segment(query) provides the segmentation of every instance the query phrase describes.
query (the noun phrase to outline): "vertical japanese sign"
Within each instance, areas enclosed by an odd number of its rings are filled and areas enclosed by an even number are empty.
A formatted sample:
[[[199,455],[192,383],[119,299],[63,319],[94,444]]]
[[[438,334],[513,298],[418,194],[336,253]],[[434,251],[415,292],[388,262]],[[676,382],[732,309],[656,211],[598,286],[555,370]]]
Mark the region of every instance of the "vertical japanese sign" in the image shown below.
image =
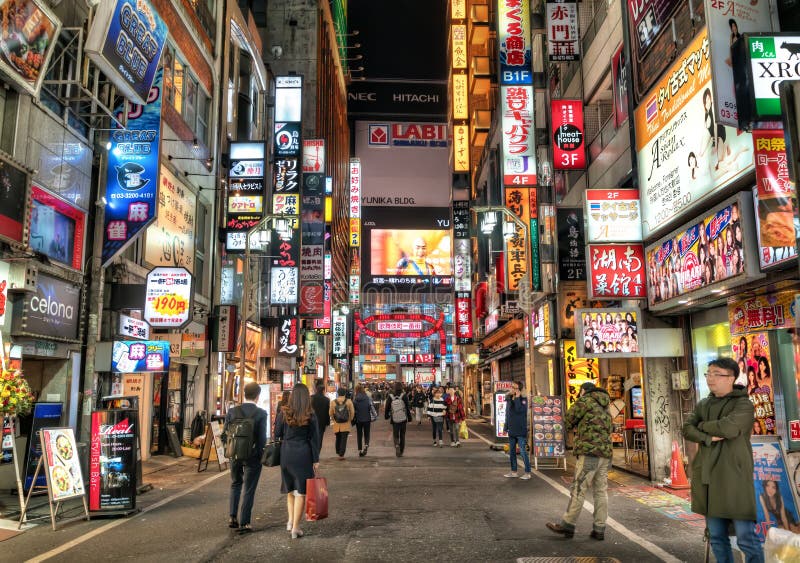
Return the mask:
[[[102,260],[104,267],[155,219],[158,182],[162,86],[162,71],[158,70],[145,106],[131,106],[128,115],[127,130],[112,130],[110,138],[111,147],[108,153],[107,177],[105,195],[107,201],[104,217],[104,234]],[[123,108],[117,107],[115,113],[121,116]]]
[[[453,74],[452,81],[452,98],[453,120],[469,120],[469,101],[468,78],[467,74]]]
[[[629,117],[628,94],[628,68],[624,45],[620,45],[612,59],[612,90],[614,101],[614,118],[615,128],[619,128]]]
[[[470,225],[471,221],[469,201],[462,200],[453,202],[454,272],[454,287],[456,292],[471,292],[471,242],[469,238]]]
[[[303,187],[302,192],[300,269],[299,275],[300,283],[300,315],[322,316],[323,312],[323,281],[324,277],[325,219],[324,175],[325,165],[325,141],[321,139],[303,140]]]
[[[558,2],[548,1],[546,5],[546,20],[549,60],[553,62],[574,61],[580,60],[581,53],[580,49],[581,45],[578,20],[578,7],[576,2],[559,0]]]
[[[514,235],[505,241],[505,252],[507,279],[507,291],[518,291],[520,279],[527,274],[527,262],[529,247],[525,244],[529,233],[515,222],[512,222],[514,226]],[[507,186],[505,190],[505,206],[520,219],[527,226],[530,220],[529,193],[532,188],[525,188]],[[504,222],[511,222],[505,217]]]
[[[138,412],[134,410],[105,410],[93,412],[91,420],[90,477],[89,506],[92,511],[132,510],[136,506],[137,468]]]
[[[551,100],[551,114],[553,143],[553,167],[557,170],[574,170],[586,168],[586,162],[583,105],[582,100]]]
[[[581,208],[557,208],[558,248],[559,278],[563,281],[586,281],[586,271],[583,223],[583,213]]]
[[[299,345],[299,329],[297,316],[280,316],[278,319],[278,346],[277,353],[281,356],[298,356],[300,348]]]
[[[537,178],[536,171],[535,133],[534,108],[534,95],[532,86],[501,86],[501,118],[503,153],[503,185],[534,186]]]
[[[360,226],[361,204],[361,164],[359,158],[352,158],[350,161],[349,202],[350,234],[350,246],[356,248],[360,247],[361,225]]]
[[[453,125],[453,168],[454,172],[470,172],[470,154],[469,129],[469,125]]]
[[[457,69],[467,69],[467,26],[464,24],[452,24],[451,27],[452,64],[452,68]]]
[[[332,355],[339,358],[347,356],[347,317],[335,311],[332,316]]]
[[[529,191],[529,207],[530,211],[529,234],[529,238],[531,257],[531,289],[534,291],[541,291],[540,251],[539,248],[539,225],[538,202],[537,188],[531,188]]]
[[[530,13],[529,0],[498,0],[497,15],[498,26],[497,35],[500,72],[500,83],[504,85],[532,85],[532,59]]]
[[[617,242],[642,241],[642,232],[639,193],[636,189],[590,189],[586,191],[587,223],[587,242]]]
[[[564,352],[564,363],[566,383],[566,405],[567,411],[575,402],[579,398],[580,386],[586,382],[591,382],[597,384],[599,380],[599,360],[595,358],[583,358],[578,356],[578,352],[575,340],[563,340]]]
[[[471,344],[473,340],[473,330],[472,313],[471,294],[468,292],[457,292],[455,298],[455,319],[457,344]]]
[[[229,190],[227,196],[226,210],[227,214],[226,229],[226,251],[230,253],[235,252],[244,252],[247,246],[246,237],[247,232],[258,224],[263,217],[265,204],[265,175],[266,171],[265,156],[265,148],[263,143],[242,143],[230,143],[230,151]]]
[[[789,177],[785,140],[782,130],[753,130],[753,134],[756,183],[757,187],[757,228],[760,249],[759,256],[761,268],[767,268],[794,259],[797,254],[796,242],[798,226],[794,211],[797,207],[797,199],[795,187]]]
[[[167,168],[162,165],[158,193],[158,212],[156,222],[148,228],[145,252],[145,260],[155,266],[172,266],[183,267],[193,274],[195,254],[195,228],[196,196],[186,185],[178,180]]]
[[[323,283],[323,314],[321,318],[315,318],[313,321],[313,327],[319,334],[327,334],[331,328],[331,305],[332,281],[328,278],[326,278]]]
[[[157,267],[149,272],[147,278],[145,298],[144,319],[154,328],[181,328],[190,322],[193,314],[191,306],[193,293],[192,288],[192,275],[185,268]]]
[[[589,256],[589,297],[593,299],[623,299],[646,298],[646,291],[643,244],[590,244],[588,248]]]

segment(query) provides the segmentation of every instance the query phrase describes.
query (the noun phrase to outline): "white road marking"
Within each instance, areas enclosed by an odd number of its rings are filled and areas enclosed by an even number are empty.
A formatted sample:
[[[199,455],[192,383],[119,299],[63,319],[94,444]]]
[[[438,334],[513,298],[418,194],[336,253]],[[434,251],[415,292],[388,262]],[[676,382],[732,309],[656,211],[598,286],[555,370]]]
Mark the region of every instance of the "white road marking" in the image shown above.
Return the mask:
[[[201,488],[224,475],[228,475],[227,471],[214,475],[182,491],[176,493],[142,509],[140,513],[135,517],[128,519],[119,519],[106,524],[53,549],[28,560],[24,563],[39,563],[45,561],[79,545],[107,531],[123,524],[132,522],[147,513]]]
[[[649,541],[640,536],[614,519],[610,517],[607,520],[607,525],[615,530],[631,541],[639,545],[666,563],[681,563],[681,560]],[[569,490],[559,483],[549,477],[538,471],[533,471],[532,474],[545,482],[562,494],[569,498],[570,494]],[[495,444],[472,429],[470,429],[471,434],[479,438],[490,446]],[[588,501],[584,501],[584,509],[593,513],[593,504]]]

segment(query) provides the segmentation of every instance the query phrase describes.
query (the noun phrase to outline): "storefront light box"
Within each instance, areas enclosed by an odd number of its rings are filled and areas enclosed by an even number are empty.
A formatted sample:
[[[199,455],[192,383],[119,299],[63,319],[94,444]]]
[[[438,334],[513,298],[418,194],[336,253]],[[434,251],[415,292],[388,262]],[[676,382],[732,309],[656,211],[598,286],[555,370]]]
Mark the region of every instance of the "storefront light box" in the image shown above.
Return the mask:
[[[579,357],[623,358],[630,357],[642,357],[644,350],[644,333],[641,329],[642,325],[642,317],[640,309],[635,307],[623,307],[621,308],[603,308],[577,309],[575,313],[576,323],[576,341]]]

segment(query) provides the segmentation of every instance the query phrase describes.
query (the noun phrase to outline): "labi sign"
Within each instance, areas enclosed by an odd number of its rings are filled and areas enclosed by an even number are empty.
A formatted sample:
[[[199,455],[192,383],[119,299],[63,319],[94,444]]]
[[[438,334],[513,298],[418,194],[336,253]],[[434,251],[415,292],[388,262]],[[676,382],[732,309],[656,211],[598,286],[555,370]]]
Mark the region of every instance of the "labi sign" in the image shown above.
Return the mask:
[[[23,296],[24,305],[13,307],[12,334],[42,337],[66,341],[77,341],[79,336],[80,302],[81,288],[66,281],[39,272],[36,287],[36,292]]]

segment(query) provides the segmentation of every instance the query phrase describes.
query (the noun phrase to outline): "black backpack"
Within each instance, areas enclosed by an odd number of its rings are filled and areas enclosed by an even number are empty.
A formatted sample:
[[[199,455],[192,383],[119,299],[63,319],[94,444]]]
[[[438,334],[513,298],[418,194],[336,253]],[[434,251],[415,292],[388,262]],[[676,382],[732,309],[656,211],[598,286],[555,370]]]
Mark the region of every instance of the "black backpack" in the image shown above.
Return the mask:
[[[338,401],[335,401],[334,414],[334,421],[338,423],[347,423],[350,419],[350,415],[346,400],[340,404]]]
[[[241,407],[236,407],[232,420],[226,423],[224,432],[225,440],[225,455],[229,460],[243,462],[247,461],[254,453],[256,443],[255,436],[255,423],[254,416],[249,417],[245,416]]]

